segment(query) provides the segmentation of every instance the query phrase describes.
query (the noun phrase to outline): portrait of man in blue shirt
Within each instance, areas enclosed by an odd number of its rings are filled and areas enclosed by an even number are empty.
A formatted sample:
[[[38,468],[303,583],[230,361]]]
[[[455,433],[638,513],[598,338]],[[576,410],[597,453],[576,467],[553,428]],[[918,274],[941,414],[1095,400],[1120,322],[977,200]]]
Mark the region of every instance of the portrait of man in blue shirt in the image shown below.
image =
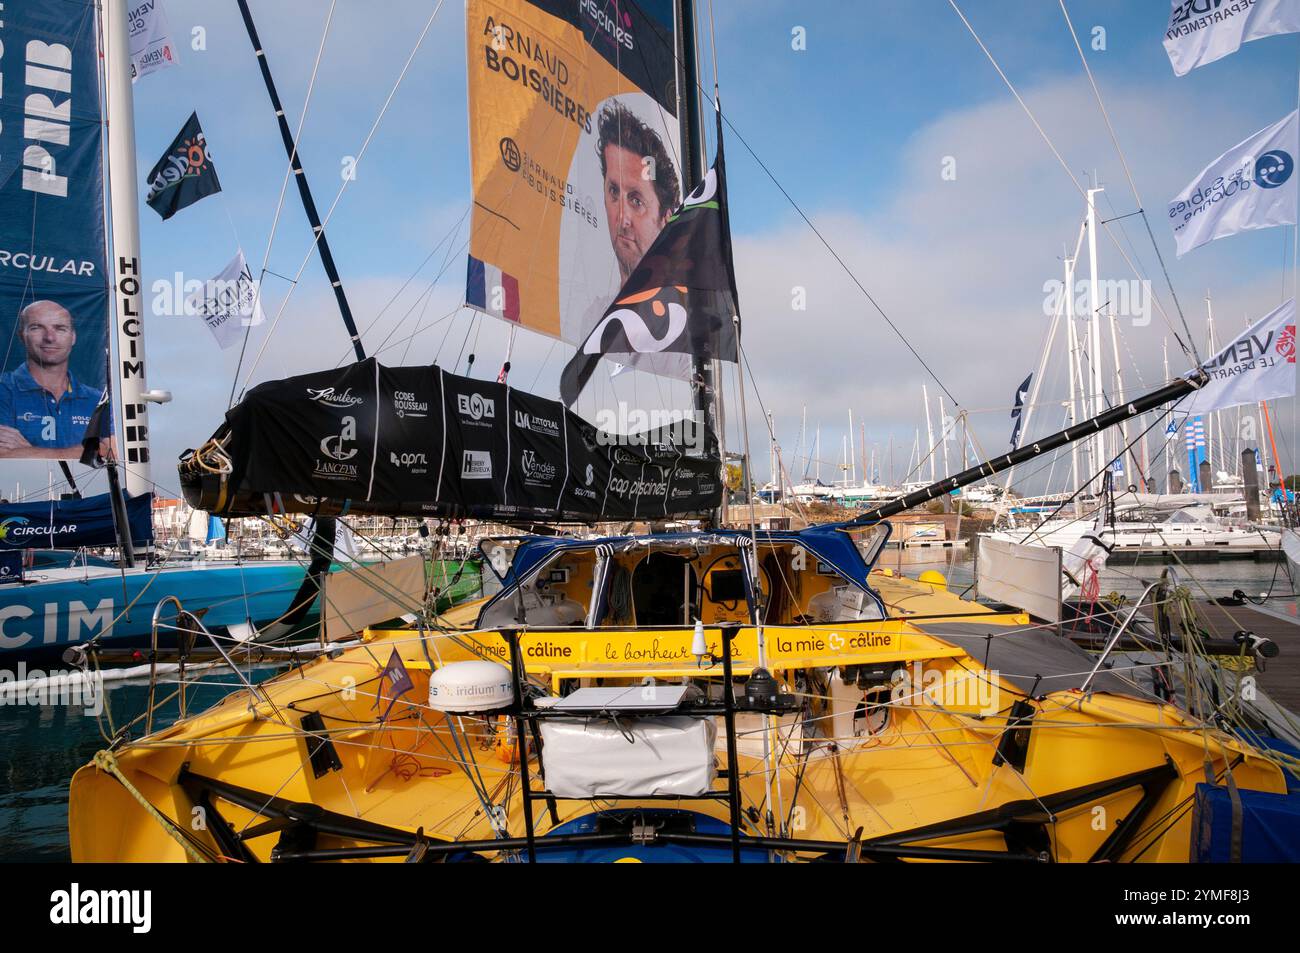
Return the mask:
[[[0,375],[0,458],[77,459],[82,451],[81,442],[88,423],[102,396],[102,390],[76,380],[68,366],[76,338],[74,318],[66,308],[50,300],[38,300],[26,306],[18,315],[17,334],[26,351],[26,360],[14,369]],[[112,453],[110,438],[101,441],[100,452],[106,457]]]

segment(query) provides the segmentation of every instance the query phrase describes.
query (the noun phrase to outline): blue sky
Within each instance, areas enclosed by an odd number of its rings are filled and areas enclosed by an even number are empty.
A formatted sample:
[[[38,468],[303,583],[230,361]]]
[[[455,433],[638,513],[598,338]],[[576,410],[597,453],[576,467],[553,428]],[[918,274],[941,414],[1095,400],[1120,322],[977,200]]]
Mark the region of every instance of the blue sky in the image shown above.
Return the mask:
[[[1036,361],[1046,333],[1043,282],[1060,277],[1062,247],[1076,236],[1083,202],[946,0],[821,0],[729,0],[714,9],[722,99],[730,120],[971,414],[972,427],[990,453],[1005,445],[1011,392]],[[1168,0],[1071,0],[1068,5],[1133,171],[1190,324],[1203,335],[1206,290],[1224,329],[1275,306],[1290,275],[1286,228],[1221,240],[1176,262],[1163,206],[1214,156],[1296,107],[1300,35],[1248,43],[1238,54],[1176,79],[1161,44]],[[747,354],[788,455],[805,405],[811,427],[820,420],[827,477],[851,408],[873,445],[895,439],[900,466],[920,428],[923,371],[787,203],[739,140],[727,147],[732,220]],[[388,363],[438,360],[450,368],[471,324],[467,312],[433,325],[461,301],[464,253],[456,254],[427,300],[421,297],[448,247],[438,245],[469,205],[463,2],[446,0],[326,230],[354,309],[372,352],[385,335],[400,343],[422,319],[425,331],[380,355]],[[164,0],[183,62],[136,84],[138,173],[141,180],[192,110],[198,110],[225,190],[163,223],[147,208],[141,213],[144,266],[149,279],[212,277],[241,245],[255,271],[262,263],[286,165],[279,134],[235,3]],[[355,156],[437,0],[338,0],[300,147],[319,207],[330,208],[346,156]],[[1095,169],[1104,185],[1104,217],[1136,209],[1056,2],[1048,0],[964,0],[962,8],[1080,178]],[[175,403],[152,411],[157,483],[173,489],[175,453],[204,440],[220,421],[235,369],[236,351],[221,352],[196,318],[154,315],[147,326],[151,386],[173,390]],[[318,262],[312,257],[287,305],[254,381],[331,366],[348,354],[347,340]],[[252,7],[292,125],[300,118],[329,3],[324,0],[252,0]],[[553,395],[568,347],[522,333],[515,347],[513,384]],[[1130,386],[1159,384],[1161,345],[1171,334],[1158,315],[1149,326],[1123,330]],[[292,277],[310,250],[310,232],[291,186],[267,267]],[[600,386],[593,400],[686,406],[683,390],[630,373]],[[1172,309],[1139,218],[1113,225],[1138,267]],[[506,330],[484,319],[475,326],[478,374],[493,376],[504,354]],[[1064,373],[1058,365],[1045,376],[1039,432],[1057,428]],[[4,484],[45,485],[46,466],[6,464]],[[751,433],[759,475],[766,470],[766,432],[751,394]],[[1133,277],[1118,251],[1106,241],[1099,254],[1107,277]],[[269,276],[263,306],[274,317],[285,298],[288,282]],[[441,249],[385,312],[381,310],[435,248]],[[794,287],[807,290],[807,311],[790,310]],[[1106,50],[1088,48],[1096,26],[1105,28]],[[940,177],[945,156],[956,160],[956,181]],[[1290,443],[1293,421],[1287,406],[1279,439]],[[805,30],[806,50],[791,49],[796,27]],[[706,20],[704,80],[712,83]],[[733,412],[728,443],[741,440]],[[1169,339],[1176,371],[1187,368]],[[197,27],[207,49],[190,48]]]

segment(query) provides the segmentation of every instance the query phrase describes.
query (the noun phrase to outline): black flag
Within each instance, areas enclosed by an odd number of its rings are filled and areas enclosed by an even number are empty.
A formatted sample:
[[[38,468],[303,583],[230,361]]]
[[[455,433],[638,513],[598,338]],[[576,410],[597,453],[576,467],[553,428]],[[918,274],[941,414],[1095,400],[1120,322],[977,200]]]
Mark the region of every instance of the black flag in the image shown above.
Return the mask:
[[[78,461],[84,466],[95,467],[102,465],[105,459],[101,452],[102,442],[112,437],[112,411],[109,399],[109,391],[105,390],[100,402],[92,413],[83,435],[82,444],[82,453]]]
[[[149,173],[146,203],[166,220],[180,210],[211,194],[221,191],[221,186],[196,112],[192,114],[166,152]]]
[[[1010,447],[1015,450],[1018,446],[1019,437],[1023,420],[1022,413],[1029,391],[1033,375],[1032,372],[1018,388],[1014,400],[1014,405],[1011,411],[1011,417],[1014,422],[1013,432],[1011,436]]]
[[[711,169],[668,220],[611,305],[562,372],[560,390],[563,402],[571,407],[603,356],[614,354],[685,353],[704,359],[737,360],[736,330],[732,320],[739,310],[733,269],[720,115],[718,116],[717,156]]]
[[[98,403],[92,413],[83,434],[82,443],[82,453],[78,461],[83,465],[89,467],[99,467],[106,461],[100,451],[104,441],[110,439],[113,434],[113,421],[111,401],[111,384],[104,389]],[[112,380],[112,362],[106,348],[107,382]]]

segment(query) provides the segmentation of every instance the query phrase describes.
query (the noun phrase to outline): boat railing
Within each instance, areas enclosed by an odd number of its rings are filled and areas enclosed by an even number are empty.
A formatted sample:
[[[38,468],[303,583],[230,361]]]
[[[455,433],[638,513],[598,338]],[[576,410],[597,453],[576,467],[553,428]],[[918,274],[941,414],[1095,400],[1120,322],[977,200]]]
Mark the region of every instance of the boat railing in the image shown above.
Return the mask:
[[[208,640],[249,692],[250,698],[259,697],[279,715],[278,708],[265,690],[253,684],[235,662],[217,636],[207,629],[197,615],[186,610],[176,595],[168,595],[155,606],[151,622],[151,642],[149,687],[146,717],[146,734],[152,733],[157,680],[158,636],[160,628],[170,628],[181,633],[182,644],[178,657],[179,704],[182,718],[185,714],[186,708],[184,671],[186,659],[200,635]],[[164,607],[173,603],[176,609],[176,622],[170,624],[160,621]]]
[[[1162,579],[1147,586],[1135,602],[1128,615],[1118,628],[1113,632],[1099,656],[1096,663],[1080,687],[1080,692],[1087,693],[1093,680],[1106,662],[1109,656],[1124,634],[1132,624],[1142,606],[1152,592],[1158,589],[1162,591],[1166,581]]]

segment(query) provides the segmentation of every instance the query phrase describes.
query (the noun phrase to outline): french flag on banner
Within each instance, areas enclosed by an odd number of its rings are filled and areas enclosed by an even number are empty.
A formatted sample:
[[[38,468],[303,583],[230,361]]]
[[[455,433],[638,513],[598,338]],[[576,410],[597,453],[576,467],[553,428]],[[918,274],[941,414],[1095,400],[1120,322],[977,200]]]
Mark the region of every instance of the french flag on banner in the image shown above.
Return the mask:
[[[515,322],[520,321],[520,301],[518,280],[492,265],[472,256],[468,256],[466,304],[498,318]]]

